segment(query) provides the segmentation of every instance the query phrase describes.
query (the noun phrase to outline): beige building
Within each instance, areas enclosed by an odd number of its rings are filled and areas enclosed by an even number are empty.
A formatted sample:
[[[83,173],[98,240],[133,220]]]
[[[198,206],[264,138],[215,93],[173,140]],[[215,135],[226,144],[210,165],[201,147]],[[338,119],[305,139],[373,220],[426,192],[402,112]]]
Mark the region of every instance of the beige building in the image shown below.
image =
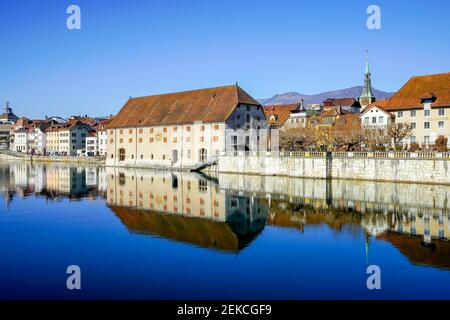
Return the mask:
[[[123,108],[108,124],[108,130],[107,165],[116,166],[159,166],[179,168],[187,167],[206,162],[223,152],[236,150],[245,151],[254,151],[261,150],[264,139],[259,139],[267,130],[267,122],[260,104],[239,87],[234,85],[222,87],[159,95],[129,99]]]
[[[450,73],[444,73],[422,76],[412,77],[388,102],[386,109],[394,114],[396,123],[405,123],[410,125],[413,130],[412,136],[408,140],[403,142],[406,144],[418,143],[424,149],[429,148],[440,135],[450,139]]]
[[[46,131],[46,149],[48,154],[65,155],[71,155],[69,156],[77,155],[77,150],[85,150],[86,146],[86,138],[93,130],[86,124],[78,120],[72,120],[61,126],[55,126],[49,127]]]

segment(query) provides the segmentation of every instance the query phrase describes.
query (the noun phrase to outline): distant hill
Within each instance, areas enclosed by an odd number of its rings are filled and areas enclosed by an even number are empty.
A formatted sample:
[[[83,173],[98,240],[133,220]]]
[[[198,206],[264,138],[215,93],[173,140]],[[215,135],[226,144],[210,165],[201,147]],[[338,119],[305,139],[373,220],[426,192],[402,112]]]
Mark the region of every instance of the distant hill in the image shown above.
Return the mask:
[[[297,92],[290,92],[279,94],[267,99],[259,99],[258,101],[263,105],[273,105],[280,104],[299,103],[303,98],[305,106],[309,104],[321,103],[328,98],[355,98],[360,96],[362,92],[363,88],[362,86],[356,86],[350,88],[322,93],[314,95],[309,95],[301,94]],[[378,100],[386,99],[391,97],[394,93],[385,92],[373,88],[373,93]]]

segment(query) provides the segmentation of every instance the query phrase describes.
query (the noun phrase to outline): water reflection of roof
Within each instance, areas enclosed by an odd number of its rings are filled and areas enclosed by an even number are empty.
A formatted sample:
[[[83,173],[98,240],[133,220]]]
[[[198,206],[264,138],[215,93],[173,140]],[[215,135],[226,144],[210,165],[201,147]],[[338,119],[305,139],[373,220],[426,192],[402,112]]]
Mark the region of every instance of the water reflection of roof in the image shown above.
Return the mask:
[[[208,248],[228,252],[237,252],[243,249],[255,238],[257,234],[249,235],[239,235],[234,232],[228,223],[201,218],[197,218],[178,215],[167,213],[158,213],[151,211],[133,208],[116,206],[109,206],[127,228],[132,232],[144,234],[149,234],[181,242],[193,244],[204,248]]]
[[[387,232],[377,237],[377,239],[388,241],[392,244],[413,263],[423,265],[444,268],[450,268],[450,242],[441,240],[437,240],[433,241],[433,245],[428,247],[423,245],[421,237],[405,236],[405,235],[392,232]]]

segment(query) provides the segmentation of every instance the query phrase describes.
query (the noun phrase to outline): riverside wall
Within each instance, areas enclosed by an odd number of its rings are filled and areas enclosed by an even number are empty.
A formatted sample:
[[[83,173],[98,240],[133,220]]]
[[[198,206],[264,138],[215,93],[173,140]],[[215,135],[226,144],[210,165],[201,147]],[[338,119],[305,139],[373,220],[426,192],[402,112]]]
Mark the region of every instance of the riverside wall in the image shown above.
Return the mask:
[[[310,154],[306,153],[275,156],[271,155],[267,156],[262,155],[254,156],[250,154],[225,155],[219,156],[217,171],[223,173],[234,173],[269,176],[274,175],[308,178],[325,179],[340,179],[386,181],[440,184],[450,184],[450,154],[431,154],[395,153],[374,154],[366,153],[357,154],[349,153],[332,153],[318,152]]]

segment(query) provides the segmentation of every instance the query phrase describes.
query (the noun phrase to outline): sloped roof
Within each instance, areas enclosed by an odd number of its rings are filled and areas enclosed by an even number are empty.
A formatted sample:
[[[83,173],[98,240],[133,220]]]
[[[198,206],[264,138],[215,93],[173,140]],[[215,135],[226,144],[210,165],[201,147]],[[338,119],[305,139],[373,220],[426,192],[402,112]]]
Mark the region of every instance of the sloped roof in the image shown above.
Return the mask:
[[[400,110],[421,107],[421,98],[430,98],[434,96],[436,100],[430,105],[433,107],[437,107],[450,106],[450,71],[449,73],[445,73],[412,77],[395,95],[391,97],[386,107],[387,110]]]
[[[369,111],[375,107],[376,107],[381,110],[387,114],[391,116],[395,116],[393,114],[386,109],[386,107],[389,102],[389,100],[385,99],[384,100],[380,100],[373,103],[369,105],[365,108],[361,114],[362,115]]]
[[[228,86],[174,93],[135,98],[130,98],[117,115],[113,117],[107,128],[111,128],[164,125],[192,123],[196,121],[211,122],[225,122],[239,103],[261,106],[258,102],[237,85]]]
[[[273,105],[265,106],[264,108],[264,112],[268,122],[272,125],[277,125],[282,126],[290,116],[291,111],[298,109],[300,105],[301,104],[297,103],[295,104],[291,104]],[[272,116],[275,116],[275,121],[273,122],[270,121]]]
[[[425,265],[442,268],[450,268],[450,241],[439,240],[433,241],[435,247],[434,249],[425,247],[422,244],[422,239],[419,237],[409,236],[391,232],[389,232],[378,236],[378,239],[387,241],[391,243],[405,256],[414,264]]]
[[[328,98],[330,99],[326,99],[323,103],[324,105],[327,104],[333,105],[338,107],[342,107],[351,106],[357,102],[358,101],[354,98]]]
[[[228,252],[237,252],[245,246],[237,235],[236,235],[227,223],[212,220],[162,213],[117,206],[110,206],[111,210],[118,216],[121,221],[130,231],[143,234],[149,234],[181,242],[193,244],[205,248],[217,249]]]

